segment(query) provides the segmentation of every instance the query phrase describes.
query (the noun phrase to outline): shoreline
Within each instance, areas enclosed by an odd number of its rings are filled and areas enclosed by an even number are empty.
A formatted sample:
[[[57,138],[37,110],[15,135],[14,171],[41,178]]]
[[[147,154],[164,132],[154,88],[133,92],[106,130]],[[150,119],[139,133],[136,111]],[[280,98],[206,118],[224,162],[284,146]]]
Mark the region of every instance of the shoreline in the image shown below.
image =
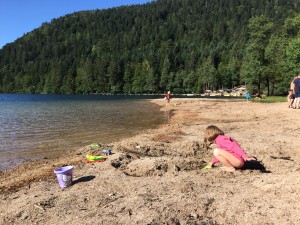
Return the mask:
[[[61,166],[73,164],[74,165],[78,165],[83,162],[85,162],[85,154],[95,151],[97,150],[92,148],[91,149],[90,145],[88,145],[78,148],[74,148],[65,152],[58,152],[50,156],[45,157],[31,161],[29,159],[24,161],[23,163],[13,167],[2,170],[0,170],[0,180],[7,179],[10,177],[13,177],[13,174],[18,174],[22,173],[21,177],[17,179],[14,179],[7,184],[0,184],[0,192],[7,193],[18,190],[20,188],[24,187],[32,182],[44,180],[52,180],[57,178],[53,177],[53,170]],[[117,143],[125,139],[125,140],[144,132],[144,129],[133,132],[137,134],[130,136],[126,135],[118,140],[113,142],[107,143],[99,143],[102,147],[102,149],[112,147],[113,143]],[[161,109],[162,105],[151,99],[144,99],[144,100],[156,105]],[[167,121],[157,125],[156,128],[149,128],[150,130],[154,130],[159,128],[163,124]],[[30,177],[26,171],[29,171]],[[46,179],[45,176],[49,176]]]
[[[26,223],[61,224],[79,224],[82,220],[89,224],[94,222],[95,217],[104,224],[158,224],[167,223],[194,224],[198,222],[216,224],[263,224],[267,221],[271,224],[298,224],[300,219],[296,216],[300,209],[297,200],[300,194],[298,190],[300,170],[298,147],[300,143],[300,139],[297,133],[300,122],[293,119],[300,112],[287,108],[287,103],[256,103],[241,101],[228,101],[174,98],[168,106],[164,100],[158,99],[150,101],[162,106],[161,110],[167,113],[171,111],[169,122],[161,125],[156,129],[146,130],[134,136],[109,144],[114,153],[103,163],[86,164],[84,160],[85,154],[91,150],[86,147],[78,150],[75,157],[65,159],[59,158],[54,162],[42,161],[33,168],[20,168],[8,173],[0,173],[1,184],[0,189],[0,224],[10,223],[19,224]],[[221,171],[218,167],[205,171],[200,169],[212,159],[211,151],[204,149],[202,145],[203,131],[205,127],[212,124],[217,125],[227,134],[235,138],[248,153],[257,157],[270,173],[264,173],[254,169],[241,170],[231,173]],[[65,164],[74,164],[74,185],[62,191],[59,187],[53,172],[55,168]]]

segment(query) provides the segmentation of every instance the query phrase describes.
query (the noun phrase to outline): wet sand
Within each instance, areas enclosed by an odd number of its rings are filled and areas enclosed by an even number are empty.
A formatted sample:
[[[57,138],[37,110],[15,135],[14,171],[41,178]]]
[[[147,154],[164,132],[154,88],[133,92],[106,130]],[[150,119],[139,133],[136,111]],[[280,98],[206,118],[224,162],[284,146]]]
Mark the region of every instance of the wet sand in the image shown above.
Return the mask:
[[[299,129],[300,125],[299,116],[300,110],[289,109],[286,103],[248,103],[244,101],[208,100],[200,99],[172,99],[168,106],[164,100],[154,100],[169,117],[169,121],[156,129],[143,131],[135,136],[95,149],[87,146],[63,158],[46,159],[11,170],[0,174],[0,224],[145,224],[300,224],[299,183],[300,167],[298,150],[300,145]],[[228,135],[234,137],[249,154],[257,157],[260,164],[250,165],[245,169],[231,173],[223,171],[218,167],[208,170],[200,169],[211,160],[211,150],[204,149],[202,141],[205,127],[212,124],[217,125]],[[73,185],[61,191],[53,171],[56,167],[70,164],[74,165]],[[104,148],[111,148],[114,154],[108,157],[105,162],[86,163],[85,158],[86,153],[101,153]]]

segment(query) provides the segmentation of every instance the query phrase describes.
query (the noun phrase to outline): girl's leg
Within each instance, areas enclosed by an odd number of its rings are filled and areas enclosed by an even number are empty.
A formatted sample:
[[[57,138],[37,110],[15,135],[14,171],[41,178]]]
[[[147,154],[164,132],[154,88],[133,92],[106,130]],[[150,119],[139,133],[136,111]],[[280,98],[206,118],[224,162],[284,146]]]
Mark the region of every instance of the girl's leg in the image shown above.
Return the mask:
[[[293,108],[294,100],[295,99],[291,99],[290,108]]]
[[[287,107],[291,108],[293,103],[292,99],[288,98],[288,99],[289,106]]]
[[[300,107],[300,97],[295,98],[297,99],[297,101],[296,108],[299,109]]]
[[[292,108],[297,109],[299,106],[299,100],[300,98],[295,98],[294,103],[294,107]]]
[[[233,155],[230,153],[224,150],[216,148],[215,150],[214,148],[214,155],[221,163],[225,168],[225,170],[230,171],[234,171],[236,167],[237,168],[240,168],[242,166],[242,162]]]

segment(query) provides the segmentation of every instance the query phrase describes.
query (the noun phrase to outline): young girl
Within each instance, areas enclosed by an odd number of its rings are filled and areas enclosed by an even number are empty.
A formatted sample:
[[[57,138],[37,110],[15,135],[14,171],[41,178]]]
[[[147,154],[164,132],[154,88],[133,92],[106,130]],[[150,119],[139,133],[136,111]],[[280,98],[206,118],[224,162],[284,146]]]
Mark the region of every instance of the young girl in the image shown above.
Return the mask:
[[[227,171],[232,172],[239,168],[243,167],[245,161],[252,160],[257,160],[253,157],[249,157],[239,145],[233,138],[224,135],[224,132],[214,125],[209,125],[206,129],[204,133],[204,143],[208,146],[214,143],[218,146],[213,152],[214,156],[210,164],[203,168],[208,169],[212,167],[215,163],[219,162],[224,166],[220,169]]]
[[[289,105],[288,107],[291,108],[293,108],[293,104],[294,102],[295,96],[292,89],[290,90],[289,90],[287,98]]]

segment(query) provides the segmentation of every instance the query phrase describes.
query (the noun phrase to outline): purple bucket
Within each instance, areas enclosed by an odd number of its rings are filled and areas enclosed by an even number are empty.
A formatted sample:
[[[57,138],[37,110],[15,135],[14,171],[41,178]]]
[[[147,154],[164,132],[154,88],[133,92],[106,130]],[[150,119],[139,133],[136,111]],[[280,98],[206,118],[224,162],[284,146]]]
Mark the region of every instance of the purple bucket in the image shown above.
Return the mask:
[[[73,166],[65,166],[58,168],[54,170],[55,175],[56,174],[58,181],[59,185],[62,189],[68,187],[72,185],[73,170]]]

